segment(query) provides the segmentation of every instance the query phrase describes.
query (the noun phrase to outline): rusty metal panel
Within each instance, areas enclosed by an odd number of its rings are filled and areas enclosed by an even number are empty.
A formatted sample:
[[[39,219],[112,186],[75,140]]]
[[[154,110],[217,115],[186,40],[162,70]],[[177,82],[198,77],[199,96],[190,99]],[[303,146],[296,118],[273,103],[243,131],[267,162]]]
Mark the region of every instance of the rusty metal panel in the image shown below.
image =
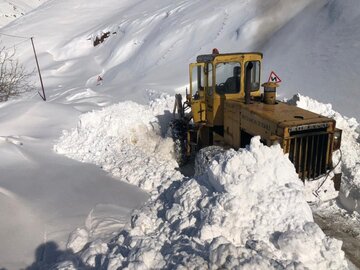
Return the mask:
[[[238,102],[230,101],[225,101],[224,116],[224,141],[229,145],[230,145],[235,148],[239,148],[240,146],[240,109],[239,104]]]
[[[240,117],[241,124],[241,129],[242,129],[248,133],[254,135],[260,135],[262,138],[267,139],[273,134],[275,134],[276,126],[271,122],[245,109],[241,109],[241,119]]]

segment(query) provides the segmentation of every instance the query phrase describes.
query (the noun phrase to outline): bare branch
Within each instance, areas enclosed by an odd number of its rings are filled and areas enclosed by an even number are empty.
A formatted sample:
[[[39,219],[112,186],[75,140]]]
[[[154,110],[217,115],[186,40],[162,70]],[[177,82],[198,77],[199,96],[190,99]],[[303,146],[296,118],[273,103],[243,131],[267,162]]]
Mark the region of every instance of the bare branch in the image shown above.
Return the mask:
[[[32,73],[27,72],[23,66],[19,62],[15,57],[16,53],[16,49],[9,50],[2,46],[0,46],[0,102],[7,101],[10,97],[14,96],[18,96],[26,92],[31,91],[35,87],[29,83]]]

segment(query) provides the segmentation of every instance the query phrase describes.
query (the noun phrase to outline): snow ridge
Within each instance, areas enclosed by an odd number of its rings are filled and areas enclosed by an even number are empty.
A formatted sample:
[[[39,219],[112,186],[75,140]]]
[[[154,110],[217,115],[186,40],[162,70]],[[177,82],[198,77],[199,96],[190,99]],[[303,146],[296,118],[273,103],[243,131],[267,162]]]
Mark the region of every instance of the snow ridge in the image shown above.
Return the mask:
[[[149,106],[141,105],[130,101],[117,104],[107,107],[99,111],[94,111],[81,115],[77,128],[69,132],[65,130],[54,150],[59,153],[67,155],[69,157],[85,162],[93,163],[102,167],[102,168],[121,180],[125,181],[138,186],[147,191],[153,191],[157,186],[164,185],[167,179],[173,179],[177,175],[181,178],[181,174],[173,170],[177,165],[168,150],[172,144],[172,138],[162,138],[161,124],[166,127],[168,123],[164,114],[162,117],[154,113],[161,111],[169,111],[170,105],[174,100],[167,95],[165,95],[152,102]],[[164,122],[160,124],[159,119],[160,117]]]
[[[173,99],[163,94],[148,106],[144,106],[131,102],[125,102],[83,115],[77,128],[70,132],[66,132],[55,147],[56,151],[80,160],[97,164],[121,179],[140,186],[151,192],[150,200],[140,209],[135,211],[122,230],[113,232],[116,236],[110,240],[98,238],[86,245],[87,235],[96,234],[83,227],[73,232],[67,246],[77,252],[85,264],[94,267],[112,269],[124,268],[131,269],[151,269],[156,268],[193,269],[197,268],[210,269],[240,267],[244,269],[283,269],[296,267],[314,269],[348,269],[340,241],[327,237],[313,221],[311,210],[305,200],[303,187],[292,164],[279,146],[268,147],[261,144],[259,138],[255,137],[247,149],[231,150],[217,156],[203,174],[192,178],[183,177],[176,169],[173,158],[164,152],[171,150],[171,141],[160,136],[164,117],[164,111],[170,110]],[[69,267],[69,263],[56,265],[58,269]],[[126,112],[127,118],[123,117]]]
[[[311,211],[303,196],[302,186],[292,165],[279,146],[266,147],[261,144],[259,138],[255,136],[248,149],[230,150],[213,161],[206,173],[196,178],[183,178],[172,182],[170,186],[151,199],[139,210],[132,215],[131,222],[114,238],[109,242],[103,242],[98,239],[80,253],[84,262],[92,266],[110,269],[126,268],[131,269],[152,269],[156,268],[171,269],[212,269],[240,267],[244,269],[283,269],[296,267],[314,269],[346,269],[347,265],[344,259],[344,254],[341,250],[341,241],[327,237],[313,221]],[[97,265],[94,259],[97,255],[101,257],[101,264]],[[223,187],[222,191],[217,190],[219,186]],[[74,243],[69,242],[69,248]]]

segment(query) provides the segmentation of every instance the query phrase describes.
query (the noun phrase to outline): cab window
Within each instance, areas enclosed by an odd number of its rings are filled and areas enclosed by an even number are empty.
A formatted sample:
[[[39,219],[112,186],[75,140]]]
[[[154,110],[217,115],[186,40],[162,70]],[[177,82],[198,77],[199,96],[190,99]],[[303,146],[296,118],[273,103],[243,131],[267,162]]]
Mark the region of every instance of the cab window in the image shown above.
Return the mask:
[[[212,87],[213,82],[212,84],[213,65],[211,63],[207,63],[206,65],[205,74],[206,72],[207,81],[206,86],[208,87]]]
[[[250,91],[255,92],[253,91],[258,91],[260,87],[260,62],[258,61],[249,61],[251,62],[246,62],[245,67],[246,72],[248,70],[247,68],[250,63],[252,64],[252,67],[249,72],[251,73],[250,82],[251,87]],[[246,79],[246,75],[245,73],[245,77]]]
[[[216,66],[216,92],[220,94],[227,94],[236,93],[240,92],[240,83],[241,67],[240,63],[236,62],[228,62],[224,63],[218,63]]]
[[[191,81],[193,92],[201,91],[204,89],[203,80],[204,82],[204,77],[203,73],[202,68],[201,66],[197,66],[193,68],[192,71]]]

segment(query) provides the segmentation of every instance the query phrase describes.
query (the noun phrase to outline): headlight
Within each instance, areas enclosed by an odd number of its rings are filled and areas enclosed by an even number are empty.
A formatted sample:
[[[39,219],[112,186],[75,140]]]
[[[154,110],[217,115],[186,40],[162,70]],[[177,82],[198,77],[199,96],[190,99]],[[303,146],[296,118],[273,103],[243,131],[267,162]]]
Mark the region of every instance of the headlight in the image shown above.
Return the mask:
[[[333,146],[333,151],[340,149],[341,144],[342,130],[336,128],[334,133]]]

